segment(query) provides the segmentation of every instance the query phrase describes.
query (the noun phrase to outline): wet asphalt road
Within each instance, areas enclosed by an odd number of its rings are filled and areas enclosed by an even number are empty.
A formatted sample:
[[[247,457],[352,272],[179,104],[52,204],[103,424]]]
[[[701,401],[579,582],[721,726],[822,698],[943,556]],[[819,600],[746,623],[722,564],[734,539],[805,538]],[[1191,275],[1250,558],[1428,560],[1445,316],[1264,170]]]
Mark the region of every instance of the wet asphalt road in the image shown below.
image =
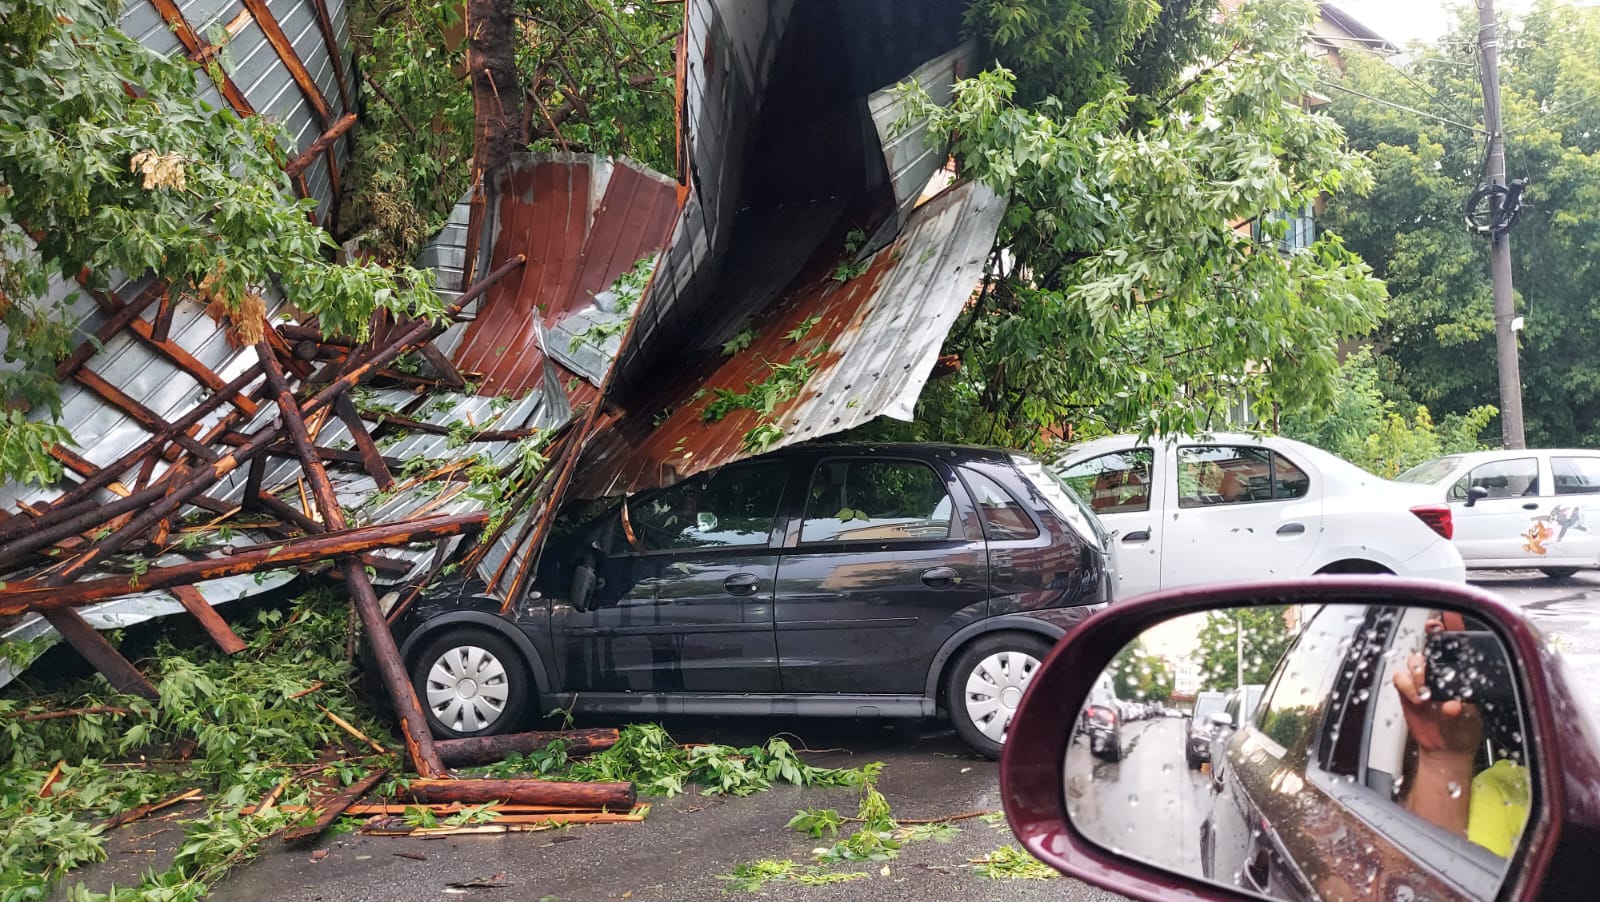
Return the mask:
[[[835,807],[852,814],[857,798],[849,790],[782,788],[742,799],[691,794],[657,801],[644,823],[575,828],[544,833],[429,840],[345,835],[308,847],[273,849],[215,889],[214,899],[365,902],[473,898],[487,900],[685,900],[757,898],[776,900],[1113,900],[1122,898],[1067,879],[993,881],[975,875],[968,861],[1012,842],[1008,829],[975,819],[961,821],[961,833],[950,844],[909,843],[895,861],[832,867],[871,872],[870,879],[829,886],[770,886],[756,895],[728,888],[716,877],[740,863],[767,857],[806,862],[819,843],[784,827],[800,807]],[[973,756],[943,724],[798,721],[751,719],[671,719],[664,723],[679,741],[754,744],[779,731],[792,730],[811,748],[841,750],[806,756],[818,766],[851,766],[870,761],[886,762],[880,786],[900,818],[936,817],[999,808],[997,765]],[[1197,865],[1197,830],[1210,799],[1205,776],[1189,771],[1182,757],[1182,719],[1130,723],[1130,746],[1123,761],[1112,765],[1088,756],[1086,741],[1077,742],[1068,763],[1077,799],[1098,812],[1084,824],[1111,847],[1191,872]],[[1600,685],[1600,571],[1558,581],[1530,572],[1475,573],[1473,582],[1499,595],[1535,622],[1567,659],[1591,715],[1600,724]],[[496,876],[501,888],[451,890],[447,885]],[[326,849],[327,857],[313,862],[312,851]]]
[[[1069,750],[1066,767],[1069,814],[1088,838],[1136,859],[1185,873],[1200,874],[1199,829],[1212,804],[1208,775],[1188,769],[1183,750],[1189,721],[1183,718],[1160,718],[1123,724],[1123,758],[1113,763],[1091,756],[1086,737],[1077,738]]]

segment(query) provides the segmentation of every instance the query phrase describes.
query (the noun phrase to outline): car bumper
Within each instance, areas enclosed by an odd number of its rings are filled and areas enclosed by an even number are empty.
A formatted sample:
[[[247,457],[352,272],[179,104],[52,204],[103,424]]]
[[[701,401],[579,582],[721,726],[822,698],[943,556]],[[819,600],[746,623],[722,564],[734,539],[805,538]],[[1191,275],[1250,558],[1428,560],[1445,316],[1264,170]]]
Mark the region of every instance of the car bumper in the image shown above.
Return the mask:
[[[1190,737],[1187,742],[1188,754],[1195,759],[1201,761],[1209,761],[1211,737]]]

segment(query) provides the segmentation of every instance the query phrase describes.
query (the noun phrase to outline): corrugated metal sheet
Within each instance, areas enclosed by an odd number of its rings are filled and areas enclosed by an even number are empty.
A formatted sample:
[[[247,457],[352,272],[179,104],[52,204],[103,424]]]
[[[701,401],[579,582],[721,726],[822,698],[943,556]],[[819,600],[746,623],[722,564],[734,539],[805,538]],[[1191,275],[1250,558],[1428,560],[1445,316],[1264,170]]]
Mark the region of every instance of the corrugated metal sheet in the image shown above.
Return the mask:
[[[230,99],[230,91],[204,74],[198,79],[201,99],[215,107],[262,115],[280,124],[290,140],[284,154],[292,159],[351,109],[358,94],[348,35],[346,0],[141,0],[131,0],[117,18],[123,32],[163,56],[179,56],[198,61],[214,57],[225,85],[237,89],[239,98]],[[308,196],[315,200],[318,222],[329,224],[336,208],[335,183],[347,168],[352,138],[338,141],[303,173]],[[273,25],[289,40],[282,54],[269,42],[267,28]],[[298,85],[290,66],[291,57],[310,77],[309,89]],[[329,111],[326,117],[318,113],[318,101]],[[331,36],[321,27],[325,13]],[[257,17],[258,12],[270,17],[270,23]]]
[[[908,419],[951,325],[977,285],[1004,210],[1004,203],[984,186],[964,182],[915,209],[898,239],[871,257],[864,272],[844,283],[834,279],[838,257],[824,254],[812,260],[794,289],[751,325],[758,334],[748,348],[732,355],[684,361],[696,367],[691,378],[679,380],[659,424],[633,416],[596,435],[574,490],[581,497],[636,491],[666,484],[756,453],[746,446],[746,435],[765,419],[783,432],[768,448],[777,448],[853,428],[881,415]],[[804,359],[815,369],[796,398],[780,403],[768,417],[753,409],[736,409],[718,422],[707,422],[705,412],[719,391],[741,393],[772,375],[772,363],[785,364]]]
[[[519,394],[541,378],[545,357],[537,348],[537,328],[555,329],[567,315],[592,308],[593,300],[642,259],[655,256],[664,245],[678,206],[673,181],[636,165],[585,155],[531,155],[515,159],[499,171],[486,205],[485,244],[491,251],[480,272],[488,272],[519,253],[528,257],[522,272],[490,290],[478,305],[458,347],[453,350],[455,364],[465,372],[481,375],[481,394]]]
[[[733,311],[753,312],[747,300],[728,291],[724,281],[740,277],[739,266],[763,254],[738,252],[750,220],[768,216],[778,207],[835,203],[875,218],[850,225],[872,234],[893,214],[893,204],[858,204],[860,198],[887,189],[889,176],[865,100],[875,89],[898,81],[960,42],[960,0],[807,0],[801,3],[754,0],[690,0],[686,12],[686,32],[680,64],[682,177],[691,190],[652,286],[620,351],[607,392],[608,405],[628,409],[655,392],[662,378],[657,369],[684,351],[711,339]],[[780,248],[772,252],[786,259],[796,255]]]
[[[944,167],[947,157],[943,147],[929,140],[926,118],[920,119],[897,130],[895,126],[906,116],[898,84],[873,91],[868,101],[870,113],[882,147],[898,210],[897,226],[904,226],[933,175]],[[970,41],[920,66],[904,81],[916,83],[936,105],[950,104],[954,83],[967,75],[970,62],[977,51]]]

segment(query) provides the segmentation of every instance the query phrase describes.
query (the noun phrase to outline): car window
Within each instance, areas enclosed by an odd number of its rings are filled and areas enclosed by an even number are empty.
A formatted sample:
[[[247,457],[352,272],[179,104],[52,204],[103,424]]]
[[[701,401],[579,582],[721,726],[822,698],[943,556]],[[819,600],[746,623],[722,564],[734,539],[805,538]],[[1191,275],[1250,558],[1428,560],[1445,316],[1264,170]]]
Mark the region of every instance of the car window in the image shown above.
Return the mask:
[[[1202,722],[1213,713],[1221,709],[1223,698],[1219,695],[1204,695],[1195,702],[1192,716],[1196,722]]]
[[[1324,699],[1330,669],[1340,657],[1343,648],[1341,641],[1349,631],[1342,614],[1329,614],[1326,608],[1314,614],[1281,660],[1261,700],[1254,718],[1257,729],[1285,750],[1295,749],[1313,728]]]
[[[1508,460],[1492,461],[1475,467],[1451,488],[1450,500],[1466,500],[1470,488],[1482,488],[1488,493],[1486,499],[1514,498],[1538,494],[1538,467],[1536,458],[1519,458]]]
[[[1368,780],[1361,747],[1371,739],[1366,729],[1373,719],[1373,710],[1381,701],[1381,681],[1389,677],[1388,668],[1383,667],[1384,655],[1400,616],[1398,608],[1370,607],[1354,626],[1353,633],[1344,644],[1345,649],[1329,700],[1329,710],[1317,752],[1317,758],[1323,768],[1331,773],[1361,781]],[[1373,775],[1385,793],[1392,787],[1393,774]],[[1386,713],[1387,722],[1392,725],[1397,714]]]
[[[627,503],[628,522],[642,551],[655,551],[767,544],[771,533],[788,470],[786,462],[770,461],[726,468]]]
[[[1411,468],[1395,477],[1395,481],[1419,484],[1436,484],[1451,474],[1463,462],[1460,456],[1447,456],[1434,459]]]
[[[1583,494],[1600,493],[1600,457],[1557,457],[1551,459],[1556,494]]]
[[[992,540],[1023,540],[1036,538],[1039,534],[1038,527],[1026,510],[1006,489],[987,476],[969,468],[963,468],[962,475],[973,496],[982,518],[987,537]]]
[[[1079,497],[1088,499],[1091,509],[1098,514],[1148,511],[1150,503],[1149,498],[1153,457],[1153,449],[1139,448],[1101,455],[1072,465],[1062,472],[1062,477]]]
[[[829,460],[818,465],[811,482],[800,538],[804,542],[942,539],[960,535],[944,480],[927,464],[909,461]]]
[[[1178,472],[1179,506],[1184,508],[1302,498],[1309,490],[1310,480],[1305,471],[1283,455],[1265,448],[1242,446],[1189,446],[1178,449]]]

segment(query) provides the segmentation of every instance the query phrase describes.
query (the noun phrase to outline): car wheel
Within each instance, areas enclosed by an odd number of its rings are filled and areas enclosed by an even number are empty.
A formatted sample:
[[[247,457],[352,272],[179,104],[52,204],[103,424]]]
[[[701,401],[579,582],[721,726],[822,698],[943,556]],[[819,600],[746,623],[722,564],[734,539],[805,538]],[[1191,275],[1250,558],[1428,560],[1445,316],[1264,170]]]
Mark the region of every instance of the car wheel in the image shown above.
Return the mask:
[[[529,679],[520,654],[506,638],[481,629],[449,629],[428,641],[414,660],[410,676],[434,736],[460,738],[494,735],[508,731],[520,723],[529,699]]]
[[[946,699],[950,718],[959,736],[973,749],[992,760],[999,757],[1012,718],[1026,688],[1051,648],[1051,644],[1039,637],[1024,633],[1001,633],[981,638],[967,646],[946,672]]]
[[[1552,579],[1566,579],[1571,577],[1577,573],[1580,568],[1574,567],[1548,567],[1539,569],[1546,576]]]
[[[1191,753],[1186,753],[1186,759],[1188,767],[1191,771],[1196,771],[1200,769],[1201,763],[1197,757]]]

